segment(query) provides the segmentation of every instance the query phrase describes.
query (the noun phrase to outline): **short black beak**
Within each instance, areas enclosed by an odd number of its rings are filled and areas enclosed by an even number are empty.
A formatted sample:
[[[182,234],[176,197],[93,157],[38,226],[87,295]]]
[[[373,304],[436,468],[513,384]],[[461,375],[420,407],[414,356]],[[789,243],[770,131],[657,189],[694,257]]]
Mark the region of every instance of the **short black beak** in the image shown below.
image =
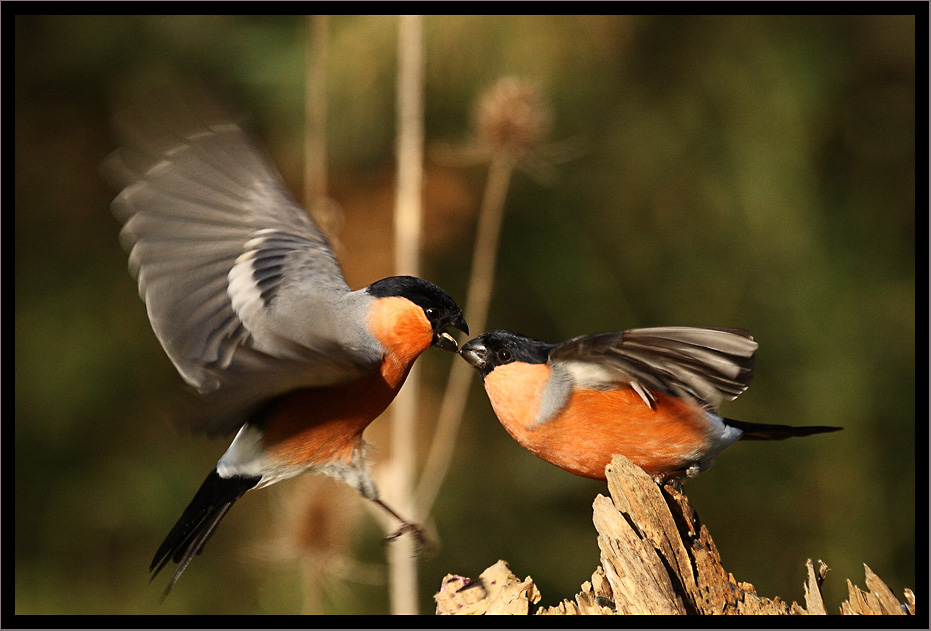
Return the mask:
[[[469,335],[469,329],[463,315],[460,314],[456,320],[449,325]]]
[[[459,353],[469,364],[478,369],[481,370],[485,367],[487,358],[487,349],[482,343],[477,340],[472,340],[463,345]]]
[[[458,345],[454,338],[445,329],[435,334],[433,345],[443,350],[454,352],[458,350]],[[468,334],[468,326],[463,316],[460,314],[457,318],[448,325]]]

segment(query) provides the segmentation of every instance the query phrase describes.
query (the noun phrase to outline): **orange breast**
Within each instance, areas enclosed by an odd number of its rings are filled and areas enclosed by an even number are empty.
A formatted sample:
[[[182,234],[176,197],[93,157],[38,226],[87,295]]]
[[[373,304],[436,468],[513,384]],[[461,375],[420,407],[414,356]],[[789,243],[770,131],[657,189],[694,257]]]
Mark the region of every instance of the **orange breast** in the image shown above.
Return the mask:
[[[550,375],[550,368],[545,364],[532,364],[515,362],[497,367],[484,378],[484,386],[497,416],[506,429],[520,442],[524,444],[515,433],[535,424],[540,404],[540,399]]]
[[[383,360],[378,369],[353,382],[327,387],[298,390],[278,398],[269,414],[262,447],[285,464],[300,466],[338,461],[349,462],[365,428],[387,408],[405,381],[415,360],[432,343],[432,327],[420,307],[404,298],[390,297],[377,300],[373,305],[366,323],[371,333],[385,349]]]
[[[384,358],[378,369],[363,377],[351,382],[327,387],[297,390],[279,397],[268,415],[268,420],[263,439],[263,448],[284,463],[292,465],[323,464],[334,461],[350,462],[353,451],[361,440],[364,429],[389,406],[406,380],[416,355],[409,362],[389,352]]]
[[[268,413],[268,420],[263,439],[263,448],[284,464],[300,466],[338,461],[349,463],[354,449],[361,439],[364,429],[385,410],[400,389],[407,371],[395,385],[386,381],[381,371],[374,371],[369,375],[349,383],[329,387],[298,390],[280,397]]]
[[[573,393],[562,411],[545,423],[535,423],[539,402],[549,372],[545,365],[511,364],[497,368],[486,377],[486,391],[502,425],[519,443],[540,458],[578,475],[591,478],[605,479],[604,469],[615,453],[624,455],[651,475],[680,469],[700,458],[708,446],[706,413],[694,402],[656,393],[656,409],[649,408],[639,395],[629,388],[608,391],[580,390]],[[491,379],[498,371],[509,366],[524,367],[496,379]]]

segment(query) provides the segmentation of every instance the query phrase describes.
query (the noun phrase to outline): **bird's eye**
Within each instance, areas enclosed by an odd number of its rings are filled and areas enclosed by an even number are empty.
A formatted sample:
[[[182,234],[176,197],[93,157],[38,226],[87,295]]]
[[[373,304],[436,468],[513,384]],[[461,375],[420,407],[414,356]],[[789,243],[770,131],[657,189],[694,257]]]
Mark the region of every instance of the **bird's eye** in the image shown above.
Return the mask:
[[[430,307],[425,310],[425,313],[429,320],[434,320],[438,317],[439,313],[438,309]]]
[[[512,357],[510,352],[506,349],[502,349],[497,352],[497,358],[500,362],[505,363],[510,362]]]

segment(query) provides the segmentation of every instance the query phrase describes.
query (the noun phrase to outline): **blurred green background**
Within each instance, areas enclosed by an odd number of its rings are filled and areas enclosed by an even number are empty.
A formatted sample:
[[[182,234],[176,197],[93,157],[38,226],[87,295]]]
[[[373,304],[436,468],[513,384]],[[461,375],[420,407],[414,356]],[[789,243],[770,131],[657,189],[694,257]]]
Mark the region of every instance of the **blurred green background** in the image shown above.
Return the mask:
[[[557,175],[543,180],[518,172],[509,191],[489,328],[509,328],[550,342],[597,331],[659,325],[738,326],[752,330],[760,344],[755,380],[747,393],[722,409],[726,416],[762,423],[841,425],[842,433],[783,442],[737,444],[685,489],[721,551],[725,568],[766,596],[802,601],[805,559],[823,559],[831,568],[824,589],[829,611],[837,611],[849,579],[861,586],[866,562],[901,599],[903,587],[915,588],[915,19],[911,16],[808,17],[430,16],[425,19],[426,143],[468,144],[473,103],[484,89],[506,74],[532,80],[550,105],[551,141],[571,139],[581,155],[564,162],[555,143],[539,149]],[[127,86],[149,78],[194,75],[222,85],[251,120],[294,192],[301,199],[306,18],[294,17],[15,17],[15,287],[16,613],[383,613],[388,610],[381,531],[360,511],[361,526],[334,556],[316,556],[312,534],[288,535],[276,489],[244,497],[163,606],[157,601],[166,578],[147,585],[150,556],[228,443],[177,435],[163,419],[181,382],[152,334],[121,249],[97,165],[115,146],[108,123],[113,97]],[[605,484],[573,476],[524,452],[497,423],[476,378],[454,459],[431,524],[443,547],[421,564],[422,611],[432,612],[432,596],[446,572],[474,577],[502,557],[519,577],[533,576],[548,606],[575,594],[599,563],[590,505]],[[333,16],[329,22],[328,131],[331,194],[341,207],[340,254],[354,288],[390,273],[390,221],[394,151],[397,21],[395,17]],[[486,174],[482,167],[439,163],[428,155],[424,275],[464,301],[475,220]],[[428,430],[451,357],[444,353],[425,354],[424,428]],[[370,440],[387,450],[382,419],[370,428]],[[327,501],[360,505],[351,492]]]

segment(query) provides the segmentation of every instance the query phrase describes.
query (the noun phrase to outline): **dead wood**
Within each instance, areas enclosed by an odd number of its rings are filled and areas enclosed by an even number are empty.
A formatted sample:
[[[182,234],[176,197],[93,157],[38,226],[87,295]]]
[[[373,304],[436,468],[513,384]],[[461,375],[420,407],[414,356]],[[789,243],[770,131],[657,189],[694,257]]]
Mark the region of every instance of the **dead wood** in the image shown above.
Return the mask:
[[[820,559],[817,571],[810,558],[806,563],[805,606],[759,596],[750,583],[740,582],[723,568],[719,553],[707,528],[702,524],[686,496],[668,484],[661,489],[645,473],[620,455],[606,468],[610,498],[599,495],[593,503],[593,516],[602,562],[576,596],[551,607],[538,607],[541,595],[530,576],[521,581],[510,570],[506,562],[500,561],[483,572],[477,580],[448,574],[435,598],[438,614],[540,614],[544,615],[675,614],[738,614],[827,615],[820,588],[829,569]],[[841,614],[915,614],[914,592],[904,590],[905,603],[899,602],[887,585],[864,564],[866,592],[847,581],[849,598],[840,605]]]

